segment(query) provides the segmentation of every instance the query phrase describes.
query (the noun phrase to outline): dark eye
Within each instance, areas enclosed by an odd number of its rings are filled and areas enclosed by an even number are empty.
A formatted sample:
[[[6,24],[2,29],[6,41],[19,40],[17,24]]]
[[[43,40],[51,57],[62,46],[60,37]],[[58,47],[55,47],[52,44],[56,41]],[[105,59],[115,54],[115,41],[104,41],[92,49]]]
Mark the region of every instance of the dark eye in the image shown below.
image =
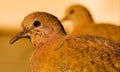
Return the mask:
[[[71,9],[70,14],[73,14],[74,12],[74,10],[72,10]]]
[[[40,26],[40,22],[39,21],[35,21],[33,24],[35,28],[36,27]]]

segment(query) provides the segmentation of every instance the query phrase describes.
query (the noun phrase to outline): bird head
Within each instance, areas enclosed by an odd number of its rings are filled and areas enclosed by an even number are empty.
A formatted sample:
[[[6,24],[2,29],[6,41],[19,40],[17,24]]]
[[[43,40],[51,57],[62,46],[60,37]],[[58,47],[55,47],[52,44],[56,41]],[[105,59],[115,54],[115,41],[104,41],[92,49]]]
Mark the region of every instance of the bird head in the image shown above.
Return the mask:
[[[86,8],[81,5],[71,5],[73,6],[69,6],[65,11],[65,15],[61,20],[61,22],[68,20],[72,20],[70,21],[75,22],[77,21],[82,22],[88,20],[92,20],[91,14],[89,12]]]
[[[57,17],[54,16],[48,13],[44,12],[34,12],[26,16],[22,22],[22,28],[23,28],[21,32],[19,33],[14,37],[10,40],[10,44],[14,43],[16,41],[21,38],[25,38],[27,37],[28,39],[29,37],[32,42],[33,43],[35,44],[36,41],[36,43],[39,42],[46,41],[44,40],[55,34],[61,31],[64,32],[64,30],[60,22]]]

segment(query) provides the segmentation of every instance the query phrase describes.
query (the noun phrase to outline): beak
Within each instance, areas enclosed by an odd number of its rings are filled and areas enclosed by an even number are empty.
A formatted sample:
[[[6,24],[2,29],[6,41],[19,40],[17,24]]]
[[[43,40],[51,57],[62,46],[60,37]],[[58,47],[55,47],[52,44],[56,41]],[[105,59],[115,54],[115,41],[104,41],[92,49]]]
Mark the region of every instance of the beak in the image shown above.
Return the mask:
[[[69,19],[68,18],[66,15],[64,18],[59,21],[64,22],[64,21]]]
[[[10,44],[14,44],[13,43],[21,38],[27,38],[28,37],[27,34],[29,31],[30,30],[24,30],[19,33],[9,41]]]

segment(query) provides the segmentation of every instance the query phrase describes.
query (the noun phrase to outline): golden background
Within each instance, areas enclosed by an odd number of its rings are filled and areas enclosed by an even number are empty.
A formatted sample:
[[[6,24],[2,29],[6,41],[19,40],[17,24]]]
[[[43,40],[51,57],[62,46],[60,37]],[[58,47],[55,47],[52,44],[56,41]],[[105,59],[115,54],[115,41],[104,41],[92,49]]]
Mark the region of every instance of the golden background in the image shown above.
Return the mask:
[[[23,18],[30,13],[34,11],[43,11],[48,12],[57,16],[59,19],[63,17],[61,16],[64,16],[64,10],[69,6],[73,4],[81,4],[88,8],[90,11],[93,17],[96,22],[104,22],[113,23],[117,25],[120,25],[120,0],[43,0],[45,1],[41,0],[0,0],[0,72],[30,72],[29,60],[33,47],[28,39],[21,39],[12,45],[9,44],[9,40],[14,36],[20,31],[20,24]]]

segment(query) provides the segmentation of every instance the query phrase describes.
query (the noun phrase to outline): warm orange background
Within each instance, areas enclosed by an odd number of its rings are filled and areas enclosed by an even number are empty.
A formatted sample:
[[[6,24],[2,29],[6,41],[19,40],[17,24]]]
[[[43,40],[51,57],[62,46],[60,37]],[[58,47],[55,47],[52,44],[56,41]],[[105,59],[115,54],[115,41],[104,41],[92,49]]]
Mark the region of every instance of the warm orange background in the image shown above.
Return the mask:
[[[45,11],[53,14],[60,18],[63,16],[65,8],[70,5],[73,4],[81,4],[85,6],[90,10],[92,14],[94,19],[98,22],[108,22],[118,24],[120,24],[120,0],[0,0],[0,26],[3,25],[7,25],[7,26],[11,25],[17,27],[15,26],[19,26],[20,23],[24,16],[25,16],[30,13],[34,11]]]
[[[11,45],[9,43],[10,38],[12,38],[18,31],[20,27],[20,24],[24,17],[30,13],[34,11],[43,11],[51,13],[55,15],[60,19],[63,17],[64,13],[64,11],[69,5],[74,4],[81,4],[88,8],[91,13],[93,17],[96,22],[106,22],[115,24],[120,25],[120,0],[0,0],[0,72],[30,72],[29,61],[29,57],[30,59],[31,53],[33,48],[29,40],[27,39],[22,39],[16,42],[15,44]]]

